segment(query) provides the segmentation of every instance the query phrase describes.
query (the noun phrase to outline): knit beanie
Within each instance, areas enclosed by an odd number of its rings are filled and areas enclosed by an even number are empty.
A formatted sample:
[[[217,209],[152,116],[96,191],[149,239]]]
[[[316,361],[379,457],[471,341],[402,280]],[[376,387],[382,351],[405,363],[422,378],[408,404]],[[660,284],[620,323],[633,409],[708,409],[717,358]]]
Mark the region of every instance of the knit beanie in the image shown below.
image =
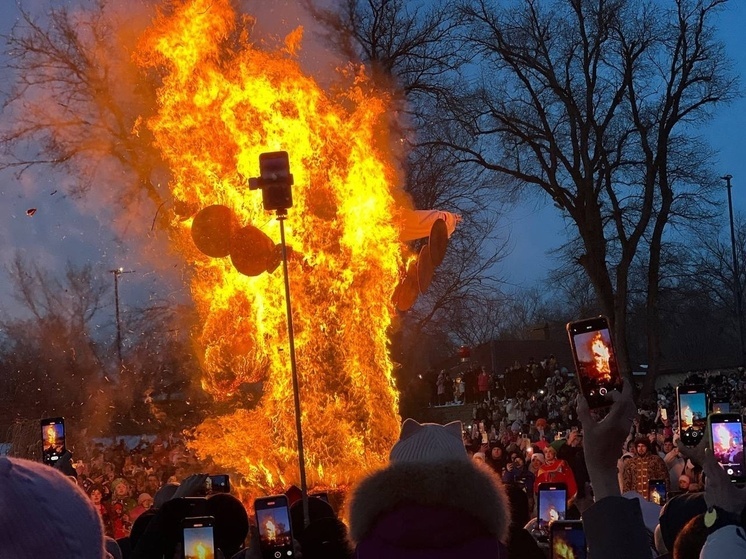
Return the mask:
[[[462,425],[460,421],[454,421],[444,426],[439,424],[427,423],[421,424],[410,418],[404,421],[399,441],[395,444],[390,453],[390,459],[391,463],[410,462],[421,462],[429,463],[455,459],[468,461],[468,456],[462,438]]]
[[[65,557],[80,559],[101,559],[105,556],[103,527],[98,513],[85,493],[63,474],[51,467],[36,462],[3,456],[0,460],[0,558]]]

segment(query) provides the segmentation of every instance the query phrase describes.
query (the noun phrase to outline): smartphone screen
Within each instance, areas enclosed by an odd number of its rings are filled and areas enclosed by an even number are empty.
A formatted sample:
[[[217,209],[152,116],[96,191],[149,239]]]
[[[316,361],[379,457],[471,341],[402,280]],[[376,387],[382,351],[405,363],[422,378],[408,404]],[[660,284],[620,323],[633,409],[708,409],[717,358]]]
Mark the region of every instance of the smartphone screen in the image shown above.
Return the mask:
[[[566,324],[577,373],[578,382],[591,410],[610,406],[613,402],[611,398],[611,390],[621,391],[623,383],[619,372],[608,321],[605,317],[598,317]]]
[[[710,437],[713,453],[716,459],[733,481],[741,481],[745,478],[742,420],[740,414],[713,414],[709,415]]]
[[[230,482],[229,475],[225,474],[220,475],[209,475],[205,481],[204,492],[207,495],[215,493],[230,493]]]
[[[66,451],[64,418],[60,417],[42,419],[41,423],[42,457],[45,464],[53,466]]]
[[[587,547],[585,535],[581,521],[558,521],[551,524],[550,541],[551,559],[587,559]]]
[[[287,496],[279,495],[256,499],[254,504],[260,539],[260,546],[263,559],[293,558],[293,540]]]
[[[539,486],[537,506],[537,528],[539,532],[545,535],[549,536],[549,525],[554,522],[565,519],[567,502],[567,489],[565,483],[541,483]]]
[[[184,559],[214,559],[215,555],[213,525],[214,521],[213,517],[189,517],[184,519],[182,523],[183,549],[183,555]]]
[[[706,427],[707,415],[707,397],[704,387],[696,386],[678,386],[677,391],[679,430],[681,441],[688,446],[696,446],[704,435]]]
[[[661,506],[665,504],[667,500],[667,493],[665,480],[659,479],[648,480],[648,501]]]
[[[721,413],[729,413],[730,411],[730,404],[727,402],[720,402],[722,403],[717,403],[713,404],[712,412],[720,414]]]

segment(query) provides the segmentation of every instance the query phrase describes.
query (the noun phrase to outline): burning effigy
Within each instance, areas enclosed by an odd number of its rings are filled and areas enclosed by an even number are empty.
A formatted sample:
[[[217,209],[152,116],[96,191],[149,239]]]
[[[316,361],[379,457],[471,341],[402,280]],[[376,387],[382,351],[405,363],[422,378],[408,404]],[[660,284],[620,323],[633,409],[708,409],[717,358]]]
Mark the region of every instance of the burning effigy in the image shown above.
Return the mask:
[[[289,270],[308,482],[309,487],[343,487],[385,461],[398,433],[397,399],[387,341],[395,314],[395,290],[418,257],[404,244],[403,222],[419,222],[403,189],[391,137],[392,100],[389,93],[372,87],[361,68],[348,69],[345,86],[329,92],[303,72],[295,57],[303,32],[296,29],[274,51],[256,45],[251,35],[251,18],[235,13],[229,0],[194,0],[177,3],[157,18],[141,41],[137,63],[160,74],[157,115],[139,125],[149,128],[171,172],[170,188],[177,208],[183,208],[173,223],[175,247],[192,266],[191,290],[201,323],[194,337],[202,363],[202,388],[218,401],[237,397],[246,385],[261,386],[261,396],[245,406],[206,420],[194,433],[193,449],[222,467],[241,473],[251,488],[271,492],[299,482],[282,270],[259,269],[256,275],[240,274],[229,257],[211,258],[196,250],[191,233],[195,212],[211,206],[227,207],[232,231],[261,231],[261,235],[244,233],[244,243],[233,251],[248,250],[251,264],[251,239],[279,243],[279,222],[262,207],[262,196],[248,187],[248,178],[258,174],[261,153],[287,151],[294,178],[293,204],[284,223],[291,257]],[[456,225],[451,217],[447,233]]]

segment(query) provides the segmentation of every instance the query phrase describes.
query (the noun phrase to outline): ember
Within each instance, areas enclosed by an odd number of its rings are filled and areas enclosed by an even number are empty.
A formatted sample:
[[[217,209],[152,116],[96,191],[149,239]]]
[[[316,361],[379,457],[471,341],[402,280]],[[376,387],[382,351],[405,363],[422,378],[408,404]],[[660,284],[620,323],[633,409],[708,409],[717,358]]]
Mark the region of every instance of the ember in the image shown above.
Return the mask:
[[[228,0],[196,0],[178,4],[172,13],[160,15],[142,41],[138,62],[165,71],[157,116],[147,122],[172,173],[171,188],[178,205],[195,211],[218,203],[230,208],[242,227],[252,225],[278,244],[280,230],[274,217],[263,211],[261,195],[249,190],[246,179],[257,174],[260,153],[287,150],[295,179],[294,202],[286,223],[287,239],[295,257],[289,263],[309,486],[340,487],[384,461],[398,434],[397,397],[392,379],[387,336],[393,317],[392,295],[406,262],[413,256],[400,241],[397,220],[407,203],[388,144],[390,98],[371,87],[358,69],[349,85],[332,96],[302,71],[293,56],[303,30],[292,33],[277,52],[257,49],[249,33],[250,22],[235,15]],[[221,467],[242,472],[251,488],[276,493],[298,479],[282,270],[246,277],[235,270],[229,258],[207,258],[196,249],[190,236],[191,217],[174,222],[176,247],[193,266],[192,291],[202,325],[195,335],[203,357],[203,388],[217,400],[241,399],[243,406],[231,413],[209,419],[197,429],[193,446],[202,457],[209,456]],[[262,383],[262,396],[255,402],[246,402],[246,387]]]

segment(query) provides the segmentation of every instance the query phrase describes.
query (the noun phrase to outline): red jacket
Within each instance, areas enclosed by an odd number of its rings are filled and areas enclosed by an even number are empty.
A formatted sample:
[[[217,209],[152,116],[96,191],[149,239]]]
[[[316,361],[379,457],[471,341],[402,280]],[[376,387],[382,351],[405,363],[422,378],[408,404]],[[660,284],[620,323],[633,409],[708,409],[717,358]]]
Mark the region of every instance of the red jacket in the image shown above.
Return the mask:
[[[486,372],[482,372],[478,377],[477,381],[478,387],[479,392],[486,392],[490,390],[490,376]]]
[[[541,466],[537,473],[534,488],[534,493],[538,493],[539,483],[565,483],[567,487],[567,498],[571,499],[577,494],[577,487],[573,472],[565,460],[556,459],[550,464],[546,463]]]

